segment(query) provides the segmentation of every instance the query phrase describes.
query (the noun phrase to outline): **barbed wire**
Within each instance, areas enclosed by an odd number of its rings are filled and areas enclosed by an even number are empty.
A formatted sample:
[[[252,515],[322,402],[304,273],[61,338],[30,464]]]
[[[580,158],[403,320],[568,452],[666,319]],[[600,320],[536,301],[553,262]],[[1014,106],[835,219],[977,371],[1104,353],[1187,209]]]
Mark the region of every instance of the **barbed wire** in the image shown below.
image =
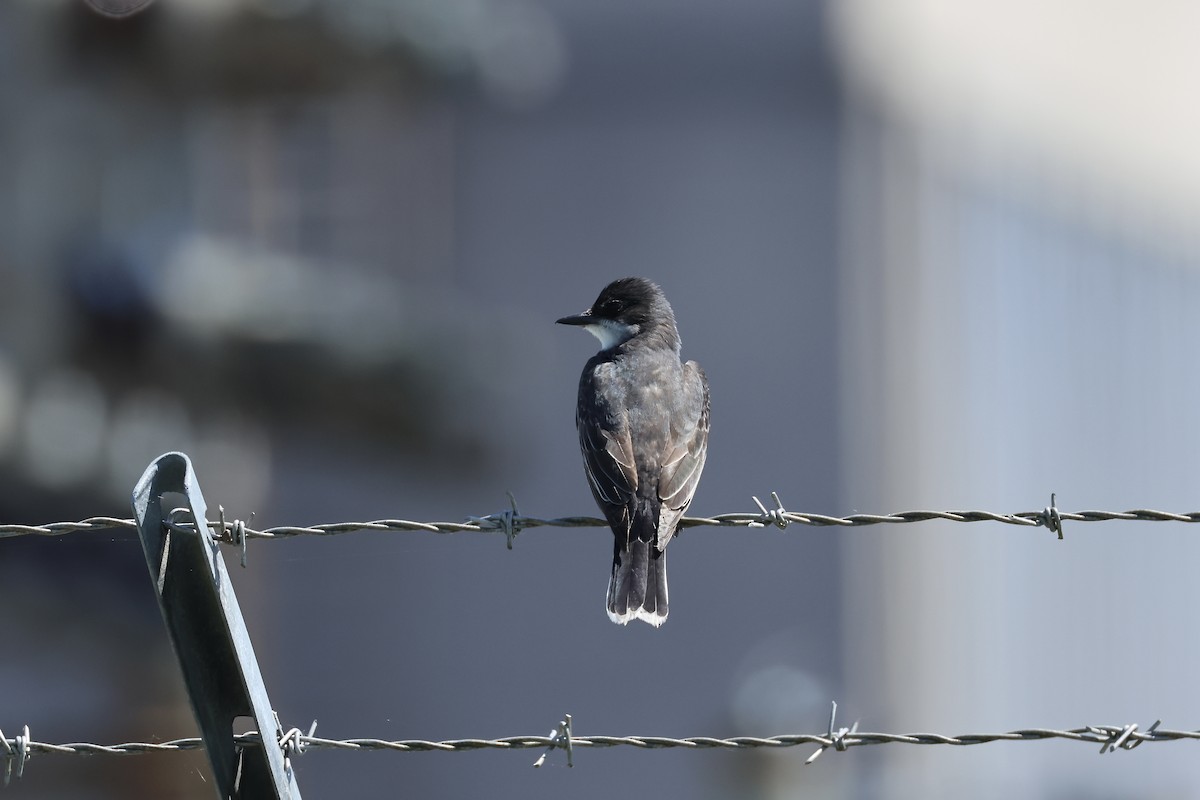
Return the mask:
[[[1062,522],[1118,521],[1200,523],[1200,511],[1177,513],[1146,509],[1119,511],[1086,510],[1075,512],[1060,512],[1054,502],[1040,511],[1001,513],[979,510],[918,510],[884,514],[858,513],[842,516],[785,511],[777,493],[771,493],[776,507],[769,509],[754,496],[759,512],[735,512],[703,517],[683,517],[678,527],[765,527],[771,525],[783,529],[792,524],[820,527],[859,527],[883,524],[907,524],[935,521],[969,523],[990,522],[1027,527],[1044,527],[1062,537]],[[465,522],[430,522],[399,519],[384,519],[362,522],[349,521],[306,526],[282,526],[254,530],[241,520],[226,523],[223,512],[219,520],[205,522],[215,540],[242,545],[249,539],[282,539],[300,536],[330,536],[356,532],[425,532],[438,534],[469,533],[505,533],[510,549],[513,538],[523,530],[541,527],[574,528],[608,526],[605,520],[590,516],[543,518],[521,515],[513,500],[511,510],[482,516],[469,516]],[[59,522],[36,525],[0,524],[0,539],[24,536],[59,536],[74,533],[137,528],[134,519],[96,516],[73,522]],[[188,525],[175,526],[190,529]]]
[[[794,734],[771,736],[742,736],[722,738],[704,736],[676,737],[632,735],[622,736],[572,734],[570,714],[547,736],[534,735],[433,741],[418,739],[390,740],[374,738],[333,739],[315,736],[315,721],[307,734],[294,728],[280,735],[280,744],[290,756],[314,749],[409,752],[463,752],[488,749],[510,750],[541,749],[546,751],[533,766],[541,766],[549,752],[557,748],[567,751],[568,765],[573,764],[573,751],[580,748],[632,747],[649,750],[677,748],[700,750],[716,749],[741,750],[762,748],[777,749],[814,744],[818,749],[804,761],[809,765],[828,749],[843,751],[853,747],[888,744],[970,746],[999,742],[1063,740],[1100,745],[1100,753],[1134,749],[1142,744],[1186,740],[1200,740],[1200,730],[1174,730],[1161,728],[1159,719],[1143,730],[1137,724],[1115,725],[1090,725],[1072,729],[1032,728],[1004,732],[949,735],[921,732],[899,734],[857,731],[857,727],[834,729],[835,706],[826,734]],[[203,749],[204,741],[196,736],[159,742],[129,742],[109,745],[81,742],[53,744],[34,741],[25,725],[21,735],[7,739],[0,730],[0,755],[5,761],[5,779],[20,777],[29,758],[36,754],[57,755],[130,755]],[[257,731],[234,736],[234,746],[240,748],[258,746],[263,741]]]
[[[736,737],[574,736],[569,714],[548,736],[514,736],[491,739],[476,738],[435,741],[418,739],[394,740],[371,738],[333,739],[315,736],[315,721],[307,733],[293,728],[280,736],[280,745],[290,756],[316,749],[461,752],[485,749],[545,749],[534,766],[540,766],[554,748],[566,749],[568,765],[572,765],[573,749],[627,746],[643,749],[722,749],[785,748],[811,744],[818,748],[804,763],[811,763],[829,748],[840,751],[859,746],[889,744],[973,746],[1001,741],[1067,740],[1100,745],[1100,753],[1132,749],[1145,742],[1200,740],[1200,731],[1161,729],[1159,720],[1143,730],[1137,725],[1092,725],[1070,729],[1033,728],[997,733],[947,735],[932,733],[901,734],[858,732],[857,725],[835,729],[836,703],[826,733]],[[776,507],[769,509],[755,496],[759,512],[737,512],[705,517],[683,517],[679,527],[785,527],[795,524],[819,527],[856,527],[937,521],[960,522],[990,522],[1027,527],[1044,527],[1063,538],[1062,522],[1134,521],[1200,523],[1200,512],[1177,513],[1149,510],[1059,512],[1054,494],[1049,505],[1040,511],[1001,513],[977,510],[920,510],[886,514],[855,514],[840,516],[786,511],[777,493],[771,492]],[[329,536],[355,532],[504,533],[510,550],[515,537],[521,530],[542,527],[575,528],[608,526],[604,519],[587,516],[540,518],[521,515],[511,494],[509,511],[469,518],[464,522],[429,522],[395,519],[253,529],[241,519],[227,523],[221,507],[218,520],[204,522],[214,540],[241,546],[243,567],[248,539],[281,539],[299,536]],[[7,739],[0,730],[0,757],[4,762],[4,783],[22,775],[27,760],[34,754],[79,755],[122,755],[204,749],[201,738],[184,738],[158,742],[130,742],[107,745],[83,742],[56,744],[33,741],[27,725],[18,736]],[[73,533],[136,529],[134,519],[95,516],[76,521],[36,525],[0,524],[0,539],[27,536],[59,536]],[[257,731],[234,736],[235,747],[257,747],[263,741]],[[167,521],[173,529],[195,531],[195,524]]]

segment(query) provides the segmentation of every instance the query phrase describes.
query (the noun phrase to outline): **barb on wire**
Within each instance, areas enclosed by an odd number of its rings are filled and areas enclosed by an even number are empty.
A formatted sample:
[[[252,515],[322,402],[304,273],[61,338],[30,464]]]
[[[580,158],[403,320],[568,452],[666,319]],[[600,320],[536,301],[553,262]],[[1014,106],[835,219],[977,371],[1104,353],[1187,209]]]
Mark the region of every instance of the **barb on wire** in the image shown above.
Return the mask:
[[[236,518],[227,528],[225,520],[225,510],[223,505],[218,505],[219,516],[217,525],[214,529],[215,537],[219,540],[225,541],[240,548],[240,562],[242,569],[247,567],[247,522]],[[250,520],[252,521],[256,513],[251,511]]]
[[[308,745],[308,741],[314,738],[318,722],[314,719],[306,736],[299,728],[292,728],[283,733],[279,739],[279,744],[284,753],[284,769],[290,772],[292,768],[291,763],[291,758],[304,753]],[[279,722],[278,714],[275,714],[277,730],[282,730],[282,726]]]
[[[552,743],[533,765],[534,768],[540,768],[551,751],[556,747],[561,747],[566,750],[568,767],[573,767],[573,746],[571,726],[572,719],[570,714],[566,714],[557,727],[550,732]]]
[[[991,522],[1024,527],[1045,527],[1062,537],[1063,521],[1082,522],[1122,521],[1200,523],[1200,511],[1177,513],[1145,509],[1122,511],[1099,511],[1059,512],[1052,494],[1051,505],[1041,510],[1010,513],[1001,513],[978,510],[918,510],[886,514],[856,514],[837,516],[785,511],[777,493],[772,492],[776,508],[768,509],[757,498],[753,498],[760,510],[753,512],[735,512],[706,517],[683,517],[678,527],[738,527],[759,528],[771,524],[784,528],[791,524],[825,527],[860,527],[884,524],[908,524],[940,520],[959,523]],[[607,526],[606,520],[588,516],[541,518],[521,515],[510,493],[511,510],[482,516],[469,516],[465,522],[428,522],[397,519],[385,519],[363,522],[340,522],[309,526],[281,526],[257,530],[238,520],[228,523],[222,518],[206,523],[214,539],[240,547],[244,553],[246,539],[281,539],[299,536],[329,536],[355,532],[425,532],[439,534],[465,533],[503,533],[509,546],[518,533],[526,529],[541,527],[574,528]],[[57,536],[79,532],[95,532],[136,527],[133,520],[108,517],[90,517],[77,522],[62,522],[39,525],[0,524],[0,539],[24,536]],[[189,522],[170,523],[179,530],[193,530]]]
[[[511,509],[495,515],[490,515],[483,517],[468,517],[472,522],[481,526],[480,530],[490,530],[494,529],[503,531],[506,537],[507,550],[512,550],[515,537],[519,534],[523,526],[515,498],[512,491],[506,492],[510,502]]]
[[[1056,506],[1056,494],[1052,492],[1051,497],[1050,505],[1043,510],[1040,522],[1052,532],[1057,534],[1057,538],[1061,541],[1064,538],[1062,526],[1062,518],[1060,513]]]
[[[779,496],[776,492],[772,491],[771,495],[777,507],[769,511],[759,499],[756,495],[751,498],[762,512],[762,522],[749,522],[747,527],[764,527],[768,524],[774,524],[781,529],[786,529],[789,523],[787,515]]]
[[[837,708],[837,703],[833,700],[828,728],[828,737],[834,749],[840,752],[844,752],[850,744],[847,737],[853,737],[857,732],[859,722],[856,720],[850,728],[842,728],[835,730],[835,724]],[[812,764],[830,745],[822,745],[805,761],[806,765]]]
[[[1100,753],[1114,752],[1118,749],[1132,750],[1147,740],[1143,738],[1133,738],[1139,727],[1135,724],[1128,724],[1119,730],[1115,728],[1095,729],[1097,733],[1101,735],[1107,733],[1108,737],[1101,746]],[[1147,728],[1146,733],[1153,734],[1160,726],[1162,720],[1157,720]]]
[[[4,758],[4,774],[3,785],[8,786],[14,774],[18,780],[22,777],[25,765],[30,755],[31,747],[31,739],[29,725],[24,725],[21,733],[10,740],[5,737],[2,730],[0,730],[0,748],[3,752]]]

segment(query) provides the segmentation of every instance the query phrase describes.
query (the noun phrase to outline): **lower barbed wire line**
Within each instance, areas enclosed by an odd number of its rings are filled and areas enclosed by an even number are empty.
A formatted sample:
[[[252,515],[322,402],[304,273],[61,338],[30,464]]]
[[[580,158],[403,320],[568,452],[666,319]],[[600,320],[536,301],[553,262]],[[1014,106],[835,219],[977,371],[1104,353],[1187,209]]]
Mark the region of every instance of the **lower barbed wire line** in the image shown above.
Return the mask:
[[[676,748],[693,749],[728,749],[783,748],[807,745],[842,749],[859,746],[890,744],[972,746],[1004,741],[1067,740],[1129,749],[1142,743],[1200,739],[1200,730],[1138,729],[1136,725],[1117,726],[1106,725],[1069,729],[1030,728],[1000,733],[966,734],[951,736],[924,732],[901,734],[858,732],[835,735],[821,734],[796,734],[762,737],[745,736],[725,738],[699,736],[695,737],[572,735],[570,741],[574,748],[608,748],[625,746],[648,750]],[[299,738],[304,749],[332,749],[366,751],[427,752],[462,752],[487,749],[516,750],[561,746],[561,737],[528,735],[491,739],[419,740],[389,740],[373,738],[333,739],[302,734]],[[109,745],[82,743],[51,744],[33,741],[24,744],[29,755],[129,755],[204,749],[203,739],[182,738],[160,742],[132,742]],[[235,747],[252,747],[261,744],[259,733],[249,732],[234,736]],[[16,739],[5,739],[0,745],[0,760],[18,745]]]
[[[1024,527],[1047,526],[1047,510],[1006,514],[977,510],[919,510],[885,514],[852,514],[843,517],[787,511],[780,508],[765,513],[735,512],[706,517],[682,517],[679,529],[701,527],[785,527],[790,524],[824,527],[861,527],[884,524],[907,524],[938,521],[961,522],[993,522]],[[512,514],[471,517],[465,522],[431,522],[391,519],[357,522],[350,521],[307,526],[282,526],[260,529],[241,526],[247,539],[282,539],[303,536],[331,536],[354,532],[424,532],[440,534],[465,533],[505,533],[506,524],[517,531],[541,527],[574,528],[607,527],[606,520],[590,516],[541,518]],[[0,524],[0,539],[24,536],[58,536],[83,532],[99,532],[123,529],[136,530],[135,520],[98,516],[74,522],[59,522],[40,525]],[[1200,523],[1200,512],[1175,513],[1146,509],[1134,509],[1126,511],[1103,511],[1055,512],[1059,520],[1075,522],[1126,521]],[[219,522],[206,522],[216,540],[233,541],[236,522],[227,523],[223,529]],[[177,526],[182,530],[192,530],[191,524]]]

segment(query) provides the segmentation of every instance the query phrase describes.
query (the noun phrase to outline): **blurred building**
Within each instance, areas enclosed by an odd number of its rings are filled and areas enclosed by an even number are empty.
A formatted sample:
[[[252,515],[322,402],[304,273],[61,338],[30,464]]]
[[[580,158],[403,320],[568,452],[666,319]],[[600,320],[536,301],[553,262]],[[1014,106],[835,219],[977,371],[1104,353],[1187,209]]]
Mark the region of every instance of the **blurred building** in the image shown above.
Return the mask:
[[[857,508],[978,508],[1012,511],[1045,507],[1055,491],[1060,509],[1194,508],[1199,385],[1191,365],[1200,326],[1190,309],[1200,297],[1200,242],[1195,225],[1200,162],[1193,145],[1200,123],[1193,95],[1195,9],[1183,6],[1143,9],[1031,3],[867,2],[838,3],[834,31],[847,88],[839,329],[843,335],[845,491]],[[871,711],[864,728],[965,733],[1096,724],[1193,728],[1200,696],[1189,677],[1198,647],[1185,632],[1198,609],[1187,572],[1198,545],[1185,527],[1067,523],[1063,542],[1043,530],[931,524],[901,535],[885,530],[847,538],[847,691]],[[1139,747],[1134,758],[1097,762],[1094,750],[1065,744],[997,745],[947,753],[944,748],[880,748],[862,796],[1111,797],[1193,794],[1198,788],[1188,756],[1165,748]]]

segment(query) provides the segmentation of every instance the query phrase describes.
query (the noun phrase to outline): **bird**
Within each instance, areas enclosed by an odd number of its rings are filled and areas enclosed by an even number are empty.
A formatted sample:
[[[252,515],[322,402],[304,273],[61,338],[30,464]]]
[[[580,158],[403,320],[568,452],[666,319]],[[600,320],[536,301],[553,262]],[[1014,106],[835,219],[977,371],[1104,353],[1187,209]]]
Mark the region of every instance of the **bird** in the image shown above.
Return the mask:
[[[710,395],[706,375],[695,361],[681,361],[681,341],[672,309],[660,287],[646,278],[628,277],[609,283],[586,311],[556,320],[560,324],[582,327],[599,339],[600,350],[585,363],[578,387],[576,422],[587,482],[614,535],[614,553],[606,600],[607,614],[614,623],[625,625],[636,618],[657,628],[666,621],[669,609],[665,551],[694,495],[705,464],[709,431]]]

